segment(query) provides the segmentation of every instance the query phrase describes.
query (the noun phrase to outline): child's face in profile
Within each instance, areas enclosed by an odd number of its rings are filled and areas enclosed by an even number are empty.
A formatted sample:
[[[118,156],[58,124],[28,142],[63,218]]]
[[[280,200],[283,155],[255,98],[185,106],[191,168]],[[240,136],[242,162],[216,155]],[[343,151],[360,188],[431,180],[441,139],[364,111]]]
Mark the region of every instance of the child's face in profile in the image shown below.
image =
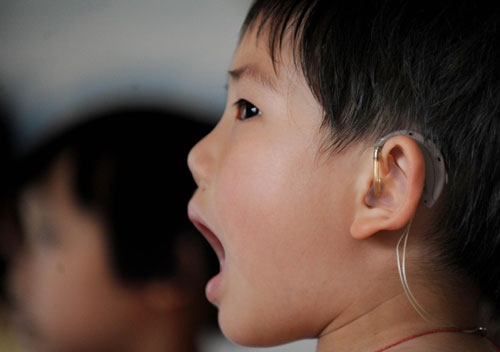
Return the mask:
[[[40,184],[25,191],[22,209],[22,218],[26,233],[26,242],[14,268],[11,285],[16,305],[15,319],[26,334],[35,351],[105,351],[124,350],[119,347],[124,338],[124,332],[133,331],[133,325],[137,320],[139,315],[138,300],[132,291],[120,286],[111,270],[110,255],[105,242],[105,229],[102,222],[96,217],[79,207],[71,189],[68,160],[64,159],[57,162],[50,172],[48,178]]]
[[[353,185],[357,164],[352,162],[362,146],[356,144],[340,154],[328,156],[320,150],[329,140],[321,126],[323,117],[321,108],[313,96],[302,75],[294,65],[289,47],[285,45],[274,68],[269,53],[265,32],[257,39],[254,30],[249,30],[241,41],[231,65],[226,109],[217,127],[193,148],[189,156],[189,166],[199,187],[189,206],[190,217],[214,245],[221,262],[221,273],[209,282],[206,289],[207,298],[219,307],[219,322],[226,336],[238,343],[250,345],[276,344],[299,338],[316,336],[326,324],[346,306],[353,303],[348,293],[356,290],[354,278],[360,268],[352,254],[354,240],[348,234],[353,214],[351,202],[356,196]]]

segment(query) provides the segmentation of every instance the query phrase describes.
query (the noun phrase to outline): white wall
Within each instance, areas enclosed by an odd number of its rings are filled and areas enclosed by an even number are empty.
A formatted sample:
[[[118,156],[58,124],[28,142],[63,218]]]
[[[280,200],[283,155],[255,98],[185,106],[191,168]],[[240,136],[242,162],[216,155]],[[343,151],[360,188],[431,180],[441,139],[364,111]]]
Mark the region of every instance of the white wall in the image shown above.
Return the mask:
[[[22,140],[36,135],[73,110],[116,99],[139,100],[148,99],[188,110],[202,117],[217,120],[224,106],[226,73],[237,42],[239,27],[250,4],[250,0],[31,0],[0,0],[0,98],[6,98],[11,105],[18,124],[18,132]]]

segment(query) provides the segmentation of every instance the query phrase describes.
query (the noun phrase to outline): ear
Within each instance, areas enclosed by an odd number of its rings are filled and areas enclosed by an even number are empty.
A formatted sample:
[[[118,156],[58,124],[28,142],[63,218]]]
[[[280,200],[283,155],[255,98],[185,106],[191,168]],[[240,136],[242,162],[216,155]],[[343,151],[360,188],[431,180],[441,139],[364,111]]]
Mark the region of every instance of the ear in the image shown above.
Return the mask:
[[[351,227],[351,235],[357,239],[364,239],[384,230],[398,230],[405,226],[411,219],[416,211],[422,195],[425,179],[425,161],[421,150],[417,143],[409,137],[403,136],[395,136],[386,141],[382,149],[379,157],[382,191],[378,198],[373,192],[373,149],[359,161],[362,163],[357,185],[355,213]]]

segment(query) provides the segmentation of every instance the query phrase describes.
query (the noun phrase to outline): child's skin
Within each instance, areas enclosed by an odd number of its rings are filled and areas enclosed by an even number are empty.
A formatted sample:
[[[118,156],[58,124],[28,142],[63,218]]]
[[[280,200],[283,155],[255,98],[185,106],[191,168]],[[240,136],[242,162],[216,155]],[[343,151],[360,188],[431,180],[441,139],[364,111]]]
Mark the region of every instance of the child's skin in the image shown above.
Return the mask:
[[[101,218],[79,206],[70,184],[72,168],[70,158],[62,156],[58,159],[51,168],[47,178],[25,190],[23,197],[22,219],[26,229],[26,243],[13,266],[11,287],[17,310],[16,319],[21,331],[26,333],[27,340],[31,342],[30,351],[46,352],[151,351],[195,351],[195,327],[193,297],[186,292],[167,282],[159,282],[133,287],[121,283],[114,272],[105,238],[106,228]]]
[[[373,140],[354,143],[340,153],[327,153],[328,137],[321,109],[292,58],[291,50],[286,40],[274,67],[269,52],[266,32],[257,37],[255,28],[250,28],[240,42],[231,65],[226,109],[217,127],[191,150],[188,162],[198,188],[189,205],[190,218],[213,244],[221,262],[221,273],[207,284],[206,293],[209,300],[219,307],[219,323],[226,336],[237,343],[245,345],[273,345],[304,338],[318,337],[318,351],[372,351],[414,334],[436,328],[418,316],[403,293],[396,266],[396,244],[406,226],[415,214],[410,236],[407,270],[410,286],[421,304],[434,314],[466,327],[477,326],[476,305],[478,295],[475,286],[466,280],[451,286],[451,279],[428,264],[420,261],[427,249],[419,239],[439,203],[431,211],[419,204],[426,174],[422,152],[412,139],[401,136],[391,137],[382,150],[381,162],[384,191],[378,199],[371,194],[373,171]],[[491,351],[491,345],[479,336],[456,333],[442,333],[425,336],[394,347],[390,351]]]

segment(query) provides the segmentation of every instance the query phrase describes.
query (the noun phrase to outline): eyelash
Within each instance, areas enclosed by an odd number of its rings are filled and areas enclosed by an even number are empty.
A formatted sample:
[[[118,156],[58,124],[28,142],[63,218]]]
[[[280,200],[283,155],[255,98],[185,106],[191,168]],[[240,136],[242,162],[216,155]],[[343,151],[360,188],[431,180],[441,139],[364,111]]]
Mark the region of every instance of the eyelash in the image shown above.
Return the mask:
[[[254,105],[248,101],[244,99],[239,99],[235,104],[236,108],[237,106],[237,111],[236,118],[240,120],[246,120],[251,118],[257,116],[261,115],[261,111]]]

